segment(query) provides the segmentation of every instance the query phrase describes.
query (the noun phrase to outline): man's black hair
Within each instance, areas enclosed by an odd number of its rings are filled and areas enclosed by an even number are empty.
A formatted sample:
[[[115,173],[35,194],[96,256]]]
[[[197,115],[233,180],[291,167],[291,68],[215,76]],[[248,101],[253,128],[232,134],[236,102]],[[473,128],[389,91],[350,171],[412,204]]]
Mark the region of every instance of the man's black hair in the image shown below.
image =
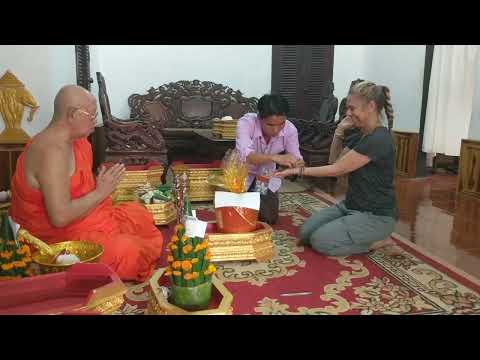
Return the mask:
[[[266,94],[259,99],[257,107],[258,109],[258,113],[259,117],[263,119],[273,115],[282,116],[282,115],[287,116],[290,110],[289,105],[286,99],[282,96],[278,94]]]

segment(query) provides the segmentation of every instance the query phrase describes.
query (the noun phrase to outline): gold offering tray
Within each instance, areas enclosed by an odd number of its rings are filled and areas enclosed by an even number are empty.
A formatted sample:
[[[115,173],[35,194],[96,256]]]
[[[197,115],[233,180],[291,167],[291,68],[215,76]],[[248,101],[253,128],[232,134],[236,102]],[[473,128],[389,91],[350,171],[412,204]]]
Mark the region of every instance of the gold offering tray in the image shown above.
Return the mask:
[[[168,201],[168,202],[156,204],[146,204],[142,203],[146,208],[153,216],[156,225],[165,225],[170,223],[176,219],[176,210],[174,205],[172,201]]]
[[[48,245],[41,240],[34,236],[24,229],[19,229],[17,236],[18,239],[22,239],[28,244],[34,246],[37,250],[32,255],[32,259],[39,267],[40,273],[45,274],[58,272],[62,272],[70,268],[73,264],[58,264],[54,262],[56,256],[66,249],[70,253],[75,255],[80,259],[80,263],[94,263],[99,261],[104,251],[103,246],[100,244],[83,241],[66,241],[60,242],[50,245]]]
[[[115,191],[112,195],[113,202],[135,201],[135,190],[139,187],[149,182],[152,186],[160,185],[164,169],[161,165],[156,165],[149,168],[145,170],[127,170],[124,177],[117,187]]]
[[[166,299],[159,286],[168,286],[170,279],[162,275],[164,274],[165,268],[160,268],[154,273],[149,282],[150,286],[150,300],[145,313],[147,315],[232,315],[233,310],[232,306],[233,296],[225,287],[219,279],[214,275],[212,278],[212,297],[210,305],[208,309],[199,311],[187,311],[172,304]]]
[[[238,121],[238,120],[216,120],[213,122],[212,131],[212,135],[219,138],[226,139],[235,139],[236,135],[236,129]]]
[[[230,234],[217,232],[216,227],[216,222],[214,221],[208,223],[206,236],[205,237],[208,241],[212,256],[210,261],[215,262],[249,260],[255,260],[259,262],[265,262],[273,259],[273,244],[272,239],[273,229],[268,224],[261,222],[257,222],[257,230],[247,233],[234,233]]]
[[[191,202],[210,201],[214,199],[215,187],[209,184],[207,180],[210,174],[221,174],[222,170],[219,163],[218,167],[205,164],[176,164],[172,166],[172,171],[174,175],[185,172],[187,173],[189,180],[189,191],[188,189],[189,199]]]

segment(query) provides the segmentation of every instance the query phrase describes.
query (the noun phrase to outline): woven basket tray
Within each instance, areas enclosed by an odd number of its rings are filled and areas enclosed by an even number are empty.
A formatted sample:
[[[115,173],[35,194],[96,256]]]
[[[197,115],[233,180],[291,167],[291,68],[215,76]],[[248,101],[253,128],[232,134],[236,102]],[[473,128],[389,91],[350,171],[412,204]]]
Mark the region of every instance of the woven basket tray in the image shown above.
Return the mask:
[[[205,237],[208,241],[211,253],[211,262],[235,261],[252,260],[259,262],[265,262],[273,259],[273,240],[272,242],[273,229],[267,223],[258,222],[258,226],[257,230],[247,233],[240,233],[232,234],[216,232],[208,232]],[[210,221],[207,230],[214,225],[216,230],[216,225],[214,221]]]
[[[235,139],[236,135],[236,129],[238,120],[230,120],[224,121],[216,120],[218,121],[214,121],[212,128],[212,135],[219,138],[228,139]]]
[[[113,194],[112,195],[112,199],[114,202],[131,201],[136,201],[135,191],[137,188],[149,182],[152,186],[156,186],[161,184],[161,178],[165,169],[160,165],[157,166],[153,166],[146,170],[127,170],[124,177]]]
[[[172,171],[174,175],[185,172],[189,178],[189,197],[191,202],[206,201],[210,201],[214,199],[214,195],[216,188],[208,183],[207,180],[210,174],[221,174],[222,170],[219,162],[218,167],[207,167],[206,163],[204,168],[197,164],[176,164],[172,166]]]
[[[176,210],[174,206],[173,202],[169,201],[169,202],[158,204],[142,204],[153,216],[156,225],[165,225],[170,223],[176,220]]]

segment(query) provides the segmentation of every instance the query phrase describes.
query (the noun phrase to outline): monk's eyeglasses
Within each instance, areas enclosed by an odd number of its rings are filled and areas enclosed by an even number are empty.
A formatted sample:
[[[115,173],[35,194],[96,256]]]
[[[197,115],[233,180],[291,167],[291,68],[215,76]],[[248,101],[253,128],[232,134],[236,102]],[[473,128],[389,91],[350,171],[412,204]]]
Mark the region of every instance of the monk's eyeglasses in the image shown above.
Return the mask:
[[[93,115],[86,111],[81,109],[82,108],[76,108],[76,110],[84,114],[85,115],[89,116],[92,120],[96,120],[98,116],[98,112],[95,113],[95,115]]]

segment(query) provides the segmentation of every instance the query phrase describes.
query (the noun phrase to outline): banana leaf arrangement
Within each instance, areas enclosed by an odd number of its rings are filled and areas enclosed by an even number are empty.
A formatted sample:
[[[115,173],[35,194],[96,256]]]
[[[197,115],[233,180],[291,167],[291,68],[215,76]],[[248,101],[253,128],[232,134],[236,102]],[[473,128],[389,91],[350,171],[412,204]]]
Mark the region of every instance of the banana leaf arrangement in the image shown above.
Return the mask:
[[[167,258],[169,265],[165,272],[165,276],[169,276],[173,285],[185,287],[194,287],[211,281],[212,275],[216,272],[216,267],[210,262],[211,258],[208,242],[203,236],[188,236],[187,230],[185,224],[179,223],[174,228],[174,232],[167,247],[170,253]],[[184,212],[186,216],[184,222],[189,225],[188,220],[199,221],[193,215],[190,201],[186,196]]]
[[[31,254],[29,246],[24,243],[19,241],[16,239],[6,212],[1,215],[0,232],[0,278],[19,278],[33,275],[33,271],[30,267],[30,263],[32,262]]]
[[[168,202],[173,200],[172,188],[169,184],[164,184],[156,186],[152,186],[148,183],[143,186],[138,188],[136,192],[137,197],[145,204],[156,204]]]

